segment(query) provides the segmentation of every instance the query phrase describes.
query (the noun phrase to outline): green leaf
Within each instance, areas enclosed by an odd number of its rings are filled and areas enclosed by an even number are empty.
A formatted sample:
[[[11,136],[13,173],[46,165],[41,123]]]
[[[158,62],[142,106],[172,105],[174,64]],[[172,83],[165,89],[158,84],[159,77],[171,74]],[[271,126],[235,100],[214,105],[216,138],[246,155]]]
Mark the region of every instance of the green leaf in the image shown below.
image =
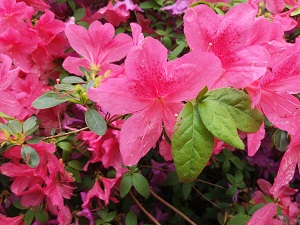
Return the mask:
[[[202,122],[198,111],[196,102],[188,102],[184,107],[180,113],[177,120],[175,127],[175,131],[172,137],[172,149],[173,157],[180,183],[181,182],[189,182],[195,180],[206,165],[211,155],[214,143],[214,138],[212,134],[208,131]]]
[[[183,195],[184,199],[187,199],[190,195],[192,188],[195,184],[194,182],[185,182],[187,183],[183,183],[182,186]]]
[[[23,131],[27,134],[29,134],[35,131],[37,129],[33,129],[36,128],[37,122],[37,120],[35,116],[34,116],[29,118],[24,122],[23,127]]]
[[[286,151],[287,147],[289,144],[288,133],[285,131],[278,129],[277,129],[274,134],[274,143],[277,149],[282,152]]]
[[[81,78],[77,76],[69,76],[65,78],[61,81],[62,83],[71,84],[76,83],[74,84],[81,83],[85,83],[85,81]]]
[[[72,173],[72,174],[74,178],[76,183],[80,183],[82,182],[81,178],[80,173],[79,171],[67,165],[65,166],[65,170],[71,173]]]
[[[46,210],[40,210],[42,211],[37,211],[35,212],[35,216],[36,220],[40,222],[41,223],[46,223],[48,220],[48,214],[44,211]]]
[[[85,114],[85,121],[90,130],[97,134],[101,136],[105,134],[107,129],[107,125],[105,120],[104,119],[96,110],[92,109],[88,109]]]
[[[102,220],[103,220],[107,217],[108,213],[108,208],[107,207],[102,210],[97,211],[97,213]]]
[[[125,221],[125,225],[137,225],[137,218],[136,214],[132,211],[131,210],[127,213]]]
[[[82,171],[84,166],[82,163],[77,160],[74,160],[70,161],[66,164],[69,164],[67,165],[78,171]]]
[[[70,84],[59,84],[57,85],[58,84],[54,85],[54,87],[56,90],[63,91],[72,91],[76,88],[72,85]]]
[[[236,156],[233,156],[228,159],[240,170],[243,170],[243,165],[241,159]]]
[[[68,0],[68,4],[73,11],[75,11],[76,7],[76,3],[72,0]]]
[[[149,194],[149,184],[146,178],[142,175],[138,173],[134,173],[133,175],[132,173],[132,179],[133,185],[139,194],[141,194],[143,197],[148,198]]]
[[[264,203],[261,203],[257,204],[251,207],[248,212],[249,215],[253,215],[258,209],[262,208],[265,204]]]
[[[23,129],[22,123],[16,120],[11,120],[7,122],[6,125],[7,126],[11,129],[12,132],[13,130],[13,134],[17,134],[20,133],[18,134],[22,133],[22,129]]]
[[[62,96],[57,96],[59,95],[55,92],[48,92],[50,93],[45,93],[45,94],[37,98],[32,104],[33,107],[37,109],[44,109],[51,108],[58,105],[63,103],[67,101],[67,98]]]
[[[115,211],[108,213],[107,217],[103,220],[105,220],[105,222],[109,222],[113,221],[113,220],[116,216],[117,212]]]
[[[234,216],[233,215],[232,219],[229,220],[227,224],[228,225],[244,225],[250,220],[251,216],[244,214],[238,214]]]
[[[5,130],[10,134],[14,134],[14,131],[4,124],[0,123],[0,130],[2,133],[4,129]]]
[[[227,173],[225,174],[228,180],[231,184],[235,184],[236,183],[236,179],[235,178],[232,174]]]
[[[296,7],[291,13],[290,16],[296,16],[300,14],[300,6]]]
[[[138,6],[142,9],[158,9],[161,7],[155,2],[151,1],[149,2],[143,2]]]
[[[20,200],[15,200],[17,201],[13,202],[13,206],[17,208],[18,209],[28,209],[28,207],[23,207],[25,206],[21,205]]]
[[[27,140],[26,139],[26,143],[31,144],[36,144],[42,141],[43,137],[34,137],[32,138],[31,138]]]
[[[261,113],[256,109],[251,109],[251,101],[248,95],[245,93],[243,91],[231,88],[221,88],[210,91],[206,100],[215,100],[223,107],[228,111],[235,123],[237,128],[242,131],[246,132],[251,133],[258,131],[260,127],[263,122],[263,117]]]
[[[166,48],[170,49],[172,46],[171,39],[168,37],[166,36],[162,38],[162,42]]]
[[[165,182],[165,185],[169,186],[173,186],[179,183],[179,179],[177,173],[174,171],[173,171],[169,173]]]
[[[219,139],[239,149],[244,149],[244,145],[242,141],[239,137],[237,132],[235,123],[231,116],[226,109],[221,106],[217,101],[210,100],[206,99],[199,103],[198,107],[200,114],[201,119],[208,130]]]
[[[40,161],[39,157],[36,151],[31,147],[27,145],[22,145],[21,152],[22,157],[27,164],[29,166],[35,168],[33,167],[37,167]]]
[[[13,120],[16,118],[11,117],[0,111],[0,117],[3,118],[7,119],[8,120]]]
[[[120,186],[120,193],[121,197],[124,197],[130,190],[132,186],[132,175],[130,174],[128,174],[124,176],[121,181]]]
[[[34,211],[30,210],[28,210],[25,215],[24,218],[25,225],[31,225],[31,224],[33,220],[35,215]]]
[[[197,103],[198,102],[202,101],[202,97],[208,92],[208,88],[206,85],[199,93],[196,98]]]
[[[177,58],[178,55],[182,52],[185,47],[185,44],[181,43],[183,44],[178,45],[172,52],[168,57],[169,60],[173,60]]]
[[[73,16],[74,16],[76,22],[79,21],[85,16],[86,12],[85,8],[78,8],[80,9],[76,9]]]

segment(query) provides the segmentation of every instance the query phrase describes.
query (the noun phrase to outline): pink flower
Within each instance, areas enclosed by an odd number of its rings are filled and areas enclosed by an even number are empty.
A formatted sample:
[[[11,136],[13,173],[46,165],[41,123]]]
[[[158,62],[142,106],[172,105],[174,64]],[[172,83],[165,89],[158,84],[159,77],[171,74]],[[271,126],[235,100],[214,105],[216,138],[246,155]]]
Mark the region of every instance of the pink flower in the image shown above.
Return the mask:
[[[120,60],[125,57],[129,50],[132,45],[132,39],[126,34],[119,34],[114,37],[115,29],[111,24],[107,23],[103,25],[100,21],[95,21],[89,26],[89,30],[87,30],[83,27],[76,24],[68,25],[65,31],[67,37],[69,41],[71,46],[77,53],[84,58],[74,57],[67,57],[63,63],[63,67],[68,71],[77,75],[83,75],[79,69],[79,65],[85,68],[89,71],[91,70],[95,75],[97,74],[102,75],[109,70],[115,71],[120,67],[112,63]]]
[[[111,78],[104,83],[97,89],[90,89],[88,93],[91,100],[98,102],[103,109],[110,112],[112,115],[134,113],[131,117],[127,119],[122,127],[120,135],[120,151],[125,165],[134,165],[154,146],[162,131],[162,121],[167,134],[171,137],[176,120],[176,116],[180,111],[183,106],[181,101],[195,98],[198,92],[206,85],[211,86],[220,75],[221,70],[219,60],[210,53],[205,53],[193,52],[173,61],[167,62],[167,49],[158,41],[148,36],[141,47],[133,50],[129,53],[125,61],[125,77],[121,78]]]
[[[269,203],[267,204],[258,210],[253,214],[251,218],[246,224],[247,225],[284,225],[282,222],[276,219],[273,219],[274,215],[276,214],[277,208],[275,203]]]
[[[6,217],[5,215],[1,214],[0,213],[0,218],[1,224],[6,225],[24,225],[23,219],[23,215],[21,215],[14,217]]]
[[[214,86],[214,88],[232,86],[235,88],[244,88],[262,76],[265,72],[269,55],[266,49],[259,45],[247,45],[247,41],[250,37],[255,18],[257,11],[247,4],[240,4],[231,8],[224,17],[215,14],[215,13],[212,9],[205,5],[200,5],[187,10],[184,17],[184,32],[186,36],[186,39],[192,51],[196,50],[207,51],[212,51],[216,56],[220,58],[224,72]]]

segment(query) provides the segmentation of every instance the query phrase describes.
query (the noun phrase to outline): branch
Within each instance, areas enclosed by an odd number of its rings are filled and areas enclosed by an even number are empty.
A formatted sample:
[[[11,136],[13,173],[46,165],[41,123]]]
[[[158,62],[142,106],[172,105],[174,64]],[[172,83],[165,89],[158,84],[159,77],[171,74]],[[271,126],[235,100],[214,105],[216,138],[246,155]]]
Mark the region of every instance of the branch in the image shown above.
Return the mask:
[[[156,225],[161,225],[150,213],[146,210],[136,198],[132,193],[131,191],[129,192],[130,196],[138,206],[151,221]]]
[[[159,201],[171,209],[180,216],[184,219],[190,224],[193,225],[197,225],[196,223],[189,219],[189,218],[176,208],[167,202],[157,195],[150,189],[150,194]]]
[[[46,137],[41,140],[44,140],[42,141],[47,140],[60,137],[67,136],[73,134],[75,134],[79,132],[84,131],[90,129],[87,127],[86,127],[73,131],[61,134],[59,134],[51,136]]]

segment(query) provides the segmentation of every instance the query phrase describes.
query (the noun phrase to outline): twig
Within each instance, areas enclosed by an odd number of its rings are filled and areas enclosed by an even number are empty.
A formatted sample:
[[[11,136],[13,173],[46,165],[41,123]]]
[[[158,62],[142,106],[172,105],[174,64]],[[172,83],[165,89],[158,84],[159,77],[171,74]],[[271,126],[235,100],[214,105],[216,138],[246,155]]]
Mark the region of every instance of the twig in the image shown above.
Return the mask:
[[[131,191],[129,192],[130,196],[138,206],[151,221],[156,225],[161,225],[150,213],[146,210],[136,198],[132,193]]]
[[[219,209],[223,209],[217,205],[209,199],[198,190],[194,187],[192,188],[205,199],[208,201],[214,206]]]
[[[45,141],[43,140],[49,140],[49,139],[61,137],[71,135],[71,134],[75,134],[82,131],[90,129],[87,127],[86,127],[73,131],[61,134],[59,134],[51,136],[46,137],[41,140]]]
[[[214,186],[218,187],[222,189],[227,189],[219,185],[208,182],[200,179],[196,179],[197,181],[208,184]]]
[[[193,225],[197,225],[196,223],[191,220],[185,215],[180,211],[172,205],[167,202],[156,194],[150,189],[150,194],[159,201],[171,209],[180,216],[184,219],[190,224]]]

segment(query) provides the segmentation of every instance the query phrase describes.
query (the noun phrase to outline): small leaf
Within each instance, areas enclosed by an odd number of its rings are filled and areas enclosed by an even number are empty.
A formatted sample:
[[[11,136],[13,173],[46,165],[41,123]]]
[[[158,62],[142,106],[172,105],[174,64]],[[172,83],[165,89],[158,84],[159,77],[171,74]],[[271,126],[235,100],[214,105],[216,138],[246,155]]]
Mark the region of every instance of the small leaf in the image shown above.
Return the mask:
[[[300,14],[300,6],[296,7],[291,13],[290,16],[296,16]]]
[[[133,185],[139,194],[141,194],[143,197],[148,198],[149,194],[149,184],[146,178],[142,175],[138,173],[134,173],[133,175],[132,173],[132,179]]]
[[[226,224],[231,225],[244,225],[250,220],[251,216],[244,214],[238,214],[234,216],[228,221],[228,223]]]
[[[127,213],[125,221],[125,225],[137,225],[137,218],[136,214],[132,211],[131,210]]]
[[[37,120],[35,116],[29,118],[24,122],[23,127],[23,131],[28,134],[32,133],[33,132],[32,130],[37,124]]]
[[[206,99],[199,103],[198,107],[200,114],[201,119],[208,130],[219,139],[239,149],[244,149],[244,145],[242,141],[239,137],[237,132],[235,123],[231,116],[226,109],[221,106],[217,101],[210,100]]]
[[[257,204],[251,207],[248,212],[249,215],[253,215],[258,209],[262,208],[265,204],[264,203],[261,203]]]
[[[17,134],[20,133],[18,134],[22,133],[22,123],[16,120],[11,120],[7,122],[6,125],[7,126],[13,131],[13,134]]]
[[[196,99],[199,103],[201,101],[203,96],[208,92],[208,88],[206,85],[199,93],[196,98]]]
[[[73,160],[71,161],[70,161],[66,164],[69,166],[78,171],[82,171],[84,166],[82,163],[77,160]]]
[[[192,188],[195,184],[194,182],[186,182],[182,184],[182,188],[183,194],[184,199],[187,199],[190,195]]]
[[[69,84],[59,84],[57,85],[58,84],[54,85],[54,87],[56,90],[63,91],[73,91],[75,87],[73,85]]]
[[[216,101],[223,107],[228,111],[235,123],[237,128],[242,131],[246,132],[251,133],[258,131],[263,121],[263,117],[261,113],[256,109],[251,109],[251,101],[248,95],[245,93],[243,91],[231,88],[221,88],[210,91],[208,96],[205,100],[212,100]]]
[[[39,220],[39,222],[44,224],[45,223],[48,221],[48,214],[44,211],[46,210],[42,210],[40,211],[36,211],[35,213],[35,217],[38,222]]]
[[[26,143],[31,144],[36,144],[42,141],[43,137],[34,137],[32,138],[31,138],[27,140],[26,139]]]
[[[88,109],[85,114],[85,121],[90,130],[97,134],[101,136],[105,134],[107,129],[107,125],[105,120],[104,119],[96,110],[92,109]]]
[[[178,55],[182,52],[185,47],[185,44],[183,43],[179,45],[172,51],[172,52],[168,57],[169,60],[173,60],[177,58]]]
[[[80,183],[82,182],[81,178],[80,173],[79,171],[67,165],[66,164],[65,169],[66,171],[72,173],[72,174],[74,178],[76,183]]]
[[[1,123],[0,124],[0,130],[2,133],[4,129],[5,130],[10,134],[14,134],[13,130],[11,129],[7,126]]]
[[[61,81],[62,83],[71,84],[75,83],[76,84],[81,83],[85,83],[85,81],[81,78],[77,76],[70,76],[66,77]]]
[[[67,101],[67,98],[62,96],[57,96],[59,95],[55,92],[48,92],[50,93],[45,93],[45,94],[37,98],[32,104],[33,107],[37,109],[44,109],[51,108],[58,105],[63,103]]]
[[[24,219],[25,225],[31,225],[31,224],[33,220],[35,215],[34,211],[30,210],[28,210],[25,215]]]
[[[80,9],[76,9],[73,16],[74,16],[76,22],[79,21],[85,16],[86,12],[85,8],[78,8]]]
[[[105,220],[105,222],[109,222],[114,221],[112,220],[116,217],[117,213],[118,212],[115,211],[108,213],[107,217],[103,220]]]
[[[198,111],[196,102],[188,102],[184,107],[178,116],[178,120],[175,126],[175,131],[172,137],[172,152],[174,161],[179,179],[179,181],[183,182],[187,182],[195,180],[206,165],[211,155],[214,143],[214,138],[212,134],[208,131],[202,122]]]
[[[40,161],[39,157],[36,151],[31,147],[27,145],[22,145],[21,152],[22,157],[28,166],[33,167],[37,167]]]
[[[289,144],[288,133],[285,131],[278,129],[277,129],[274,134],[274,143],[277,149],[282,152],[286,151],[287,147]]]
[[[0,116],[1,118],[5,118],[7,120],[13,120],[16,118],[11,117],[0,111]]]
[[[132,186],[132,175],[130,174],[128,174],[124,176],[121,181],[120,186],[120,193],[121,197],[123,197],[128,194],[128,193],[130,190]]]

